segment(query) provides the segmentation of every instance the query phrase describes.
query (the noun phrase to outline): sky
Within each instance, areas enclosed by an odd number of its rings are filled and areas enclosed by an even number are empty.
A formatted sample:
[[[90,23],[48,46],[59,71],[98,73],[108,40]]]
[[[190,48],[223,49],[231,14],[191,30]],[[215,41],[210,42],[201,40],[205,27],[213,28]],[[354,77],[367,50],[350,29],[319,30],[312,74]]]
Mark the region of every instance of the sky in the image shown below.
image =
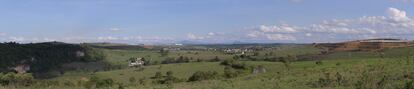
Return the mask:
[[[327,42],[336,42],[360,39],[381,38],[393,38],[414,40],[414,0],[0,0],[0,42],[7,42],[12,41],[24,43],[35,42],[59,41],[71,43],[96,42],[112,42],[117,43],[140,44],[179,43],[187,42],[210,43],[227,43],[238,42],[261,43],[304,43]]]

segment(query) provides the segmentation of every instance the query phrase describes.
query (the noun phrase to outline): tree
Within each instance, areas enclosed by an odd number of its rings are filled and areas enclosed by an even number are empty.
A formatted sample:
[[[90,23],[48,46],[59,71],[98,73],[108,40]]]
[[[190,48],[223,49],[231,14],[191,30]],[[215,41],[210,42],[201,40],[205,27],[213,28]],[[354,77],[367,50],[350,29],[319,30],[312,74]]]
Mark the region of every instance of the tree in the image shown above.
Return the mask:
[[[216,57],[211,61],[213,62],[217,62],[221,60],[221,58],[220,60],[218,56],[214,56]]]
[[[168,76],[173,76],[173,72],[171,71],[169,71],[165,74]]]
[[[162,73],[160,72],[156,72],[153,78],[155,79],[159,79],[163,77]]]
[[[168,50],[161,49],[160,51],[160,55],[163,57],[168,56],[169,52]]]
[[[287,58],[283,58],[282,61],[287,69],[290,70],[290,65],[292,61],[296,61],[297,60],[296,56],[288,55]]]
[[[261,54],[258,52],[254,52],[253,56],[259,56]]]
[[[136,81],[135,77],[130,77],[129,80],[129,82],[133,83],[137,82]]]
[[[211,71],[204,72],[202,71],[198,71],[194,73],[193,74],[193,75],[187,80],[191,82],[192,81],[199,81],[213,79],[217,78],[218,74],[218,73],[214,71],[215,72]]]
[[[177,58],[176,63],[187,63],[191,60],[187,57],[181,56]]]
[[[170,84],[180,82],[182,82],[182,80],[174,76],[173,77],[173,72],[171,71],[169,71],[165,74],[167,75],[163,80],[159,80],[159,83],[164,84]]]
[[[238,61],[233,59],[229,59],[222,61],[220,64],[220,65],[229,66],[233,65],[238,63]]]
[[[105,79],[102,79],[96,76],[92,76],[85,84],[84,82],[84,87],[88,89],[90,89],[94,87],[99,88],[97,89],[112,87],[115,83],[115,81],[114,80],[109,78]]]
[[[34,79],[35,78],[31,75],[33,74],[27,73],[21,74],[17,74],[13,72],[10,72],[6,74],[1,73],[0,76],[0,84],[3,85],[7,85],[20,86],[24,85],[22,86],[27,86],[33,83]]]
[[[238,76],[239,74],[239,72],[238,72],[233,68],[229,66],[226,66],[224,70],[224,77],[229,78],[233,78]]]

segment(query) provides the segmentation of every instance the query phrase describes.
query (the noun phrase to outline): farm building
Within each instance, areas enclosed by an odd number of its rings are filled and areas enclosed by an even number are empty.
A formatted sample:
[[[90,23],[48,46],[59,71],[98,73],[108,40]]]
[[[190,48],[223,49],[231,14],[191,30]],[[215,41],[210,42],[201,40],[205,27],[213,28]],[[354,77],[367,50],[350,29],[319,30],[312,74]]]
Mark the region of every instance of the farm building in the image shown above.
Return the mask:
[[[132,67],[139,67],[143,66],[145,62],[144,63],[143,58],[134,58],[129,60],[129,65],[127,66]]]

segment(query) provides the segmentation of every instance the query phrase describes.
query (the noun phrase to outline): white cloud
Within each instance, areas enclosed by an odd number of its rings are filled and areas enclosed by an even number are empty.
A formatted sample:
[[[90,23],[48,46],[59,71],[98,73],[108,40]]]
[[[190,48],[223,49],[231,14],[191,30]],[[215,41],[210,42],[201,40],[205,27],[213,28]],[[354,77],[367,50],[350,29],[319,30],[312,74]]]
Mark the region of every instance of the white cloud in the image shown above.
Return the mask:
[[[116,37],[110,36],[107,36],[103,37],[99,37],[96,39],[101,40],[118,40],[120,38]]]
[[[247,38],[254,39],[280,40],[293,40],[293,39],[301,41],[307,40],[322,39],[327,41],[344,40],[357,39],[361,39],[377,37],[395,37],[399,38],[404,37],[410,37],[408,35],[414,35],[414,20],[407,16],[407,12],[400,10],[396,8],[391,7],[386,10],[387,16],[363,16],[359,18],[351,19],[335,19],[323,21],[321,23],[313,24],[306,26],[297,26],[285,24],[271,26],[261,25],[257,27],[252,29],[246,34]],[[410,36],[413,38],[414,36]]]
[[[402,11],[398,9],[391,7],[389,9],[388,7],[387,13],[392,17],[403,18],[407,18],[406,13],[405,11]]]
[[[312,33],[306,33],[305,36],[309,36],[308,37],[312,36]]]
[[[267,34],[266,37],[271,40],[290,40],[288,41],[296,40],[296,38],[295,37],[291,35],[281,34]]]
[[[216,33],[210,32],[208,34],[209,36],[213,36],[217,34]]]
[[[22,37],[18,37],[12,36],[8,38],[10,39],[8,40],[18,42],[22,42],[26,40],[26,38]]]
[[[401,21],[406,21],[411,20],[406,16],[406,12],[404,11],[402,11],[398,9],[391,7],[389,9],[388,7],[387,13],[390,17],[390,18],[395,20],[396,21],[400,22]]]
[[[111,28],[108,30],[113,31],[121,31],[121,29],[119,28]]]
[[[259,30],[263,32],[279,33],[293,33],[297,32],[296,27],[290,26],[287,24],[281,24],[283,25],[275,26],[269,26],[263,25],[259,26]]]
[[[207,37],[199,36],[198,36],[192,33],[188,33],[187,36],[189,39],[194,40],[202,40],[206,38]]]
[[[255,38],[259,38],[257,37],[261,36],[265,34],[262,32],[257,31],[253,31],[249,33],[248,32],[247,37]]]

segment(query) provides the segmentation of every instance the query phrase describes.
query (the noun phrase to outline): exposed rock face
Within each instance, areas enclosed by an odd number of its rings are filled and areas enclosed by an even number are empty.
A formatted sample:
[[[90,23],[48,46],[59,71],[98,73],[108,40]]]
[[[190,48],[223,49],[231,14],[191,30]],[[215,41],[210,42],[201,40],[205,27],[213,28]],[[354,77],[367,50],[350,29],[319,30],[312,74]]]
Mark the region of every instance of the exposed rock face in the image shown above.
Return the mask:
[[[368,39],[366,40],[362,40],[352,41],[337,43],[327,43],[315,44],[314,46],[321,48],[326,48],[331,51],[374,51],[383,49],[388,48],[395,48],[402,47],[413,46],[414,42],[405,40],[395,39]]]
[[[28,65],[26,65],[22,64],[24,65],[19,65],[13,68],[17,73],[28,73],[26,72],[30,70],[30,66]]]
[[[254,68],[253,69],[252,74],[266,73],[266,68],[264,68],[264,67],[260,65]]]

